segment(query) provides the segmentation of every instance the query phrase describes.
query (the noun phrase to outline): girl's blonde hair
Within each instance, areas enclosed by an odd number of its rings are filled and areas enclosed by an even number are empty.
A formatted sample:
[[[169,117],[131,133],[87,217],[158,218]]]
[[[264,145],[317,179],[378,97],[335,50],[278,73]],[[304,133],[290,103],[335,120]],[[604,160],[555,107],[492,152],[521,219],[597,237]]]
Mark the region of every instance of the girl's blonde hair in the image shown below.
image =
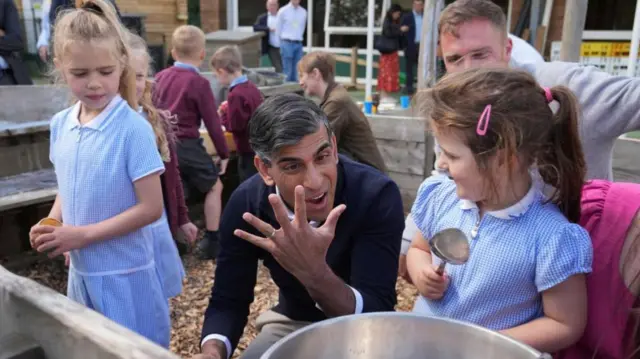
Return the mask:
[[[53,40],[54,52],[57,62],[62,62],[68,46],[75,42],[111,41],[115,44],[114,54],[121,64],[123,69],[119,86],[119,93],[133,109],[137,108],[135,84],[135,72],[132,68],[129,59],[129,50],[125,40],[126,30],[119,20],[113,6],[103,0],[76,0],[76,9],[67,10],[61,13],[56,21],[54,28]]]
[[[580,218],[580,207],[581,193],[586,174],[586,166],[578,131],[578,102],[570,90],[563,86],[556,86],[550,89],[541,87],[529,73],[510,69],[484,69],[480,68],[447,75],[432,88],[420,94],[425,113],[433,130],[437,132],[451,133],[461,138],[474,154],[478,166],[495,190],[489,159],[496,156],[512,170],[514,158],[520,158],[525,166],[536,166],[543,180],[557,189],[551,199],[571,222],[577,223]],[[549,105],[552,100],[558,103],[558,110],[554,113]],[[485,111],[489,112],[489,117],[485,117]]]
[[[168,135],[174,132],[169,129],[171,124],[169,120],[170,116],[168,112],[159,110],[153,105],[152,98],[153,82],[147,78],[144,92],[138,103],[146,113],[149,121],[154,131],[156,137],[157,145],[164,162],[170,162],[169,140]],[[131,50],[132,56],[142,56],[146,62],[150,66],[151,62],[151,58],[148,51],[146,42],[139,36],[131,32],[127,32],[127,44]]]

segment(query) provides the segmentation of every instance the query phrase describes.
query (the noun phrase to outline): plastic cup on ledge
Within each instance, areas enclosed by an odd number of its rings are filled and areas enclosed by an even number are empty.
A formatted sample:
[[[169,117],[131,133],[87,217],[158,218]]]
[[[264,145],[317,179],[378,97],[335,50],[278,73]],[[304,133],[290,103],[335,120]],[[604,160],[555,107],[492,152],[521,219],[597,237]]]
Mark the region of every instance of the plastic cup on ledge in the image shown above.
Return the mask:
[[[368,115],[372,114],[373,110],[373,102],[371,101],[365,101],[364,106],[364,113]]]
[[[405,95],[406,96],[401,96],[400,100],[401,102],[401,107],[404,109],[408,109],[410,106],[410,97]]]

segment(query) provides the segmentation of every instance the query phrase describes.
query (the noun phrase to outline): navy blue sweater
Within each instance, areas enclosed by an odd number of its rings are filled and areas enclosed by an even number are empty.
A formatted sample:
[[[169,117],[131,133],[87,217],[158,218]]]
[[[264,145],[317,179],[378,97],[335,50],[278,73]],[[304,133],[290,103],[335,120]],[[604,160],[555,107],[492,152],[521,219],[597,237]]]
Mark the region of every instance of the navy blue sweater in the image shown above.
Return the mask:
[[[335,274],[361,293],[363,300],[363,312],[393,311],[396,303],[396,293],[395,289],[401,240],[404,227],[404,217],[401,197],[397,184],[376,169],[350,160],[341,155],[338,167],[338,178],[334,205],[345,204],[347,208],[338,221],[335,237],[328,250],[326,261]],[[263,259],[263,263],[270,271],[272,278],[280,290],[279,301],[273,310],[294,320],[314,322],[326,319],[326,315],[320,310],[303,285],[292,275],[280,266],[269,253],[233,235],[234,229],[241,229],[259,236],[263,236],[242,219],[242,213],[248,212],[279,228],[272,209],[268,201],[268,195],[275,192],[275,187],[266,186],[259,175],[255,175],[240,185],[233,193],[224,210],[220,229],[221,243],[210,302],[205,314],[202,337],[212,334],[219,334],[227,337],[235,349],[246,325],[250,306],[253,300],[259,259]]]

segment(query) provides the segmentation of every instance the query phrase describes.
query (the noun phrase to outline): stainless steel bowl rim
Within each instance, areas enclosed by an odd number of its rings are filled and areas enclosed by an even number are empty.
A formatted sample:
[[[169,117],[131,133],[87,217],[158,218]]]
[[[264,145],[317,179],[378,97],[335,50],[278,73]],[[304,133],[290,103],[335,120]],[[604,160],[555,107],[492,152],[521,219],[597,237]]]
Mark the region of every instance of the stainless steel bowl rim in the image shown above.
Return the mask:
[[[293,332],[281,339],[269,348],[260,358],[270,358],[278,348],[292,338],[301,335],[306,332],[320,327],[332,325],[334,323],[355,318],[363,318],[388,317],[392,316],[399,317],[421,317],[433,320],[462,325],[468,327],[473,328],[486,333],[496,335],[507,341],[528,351],[542,359],[551,358],[548,354],[542,353],[527,345],[497,332],[475,324],[448,318],[430,317],[430,316],[418,314],[410,312],[377,312],[373,313],[369,313],[349,315],[332,318],[311,324],[303,328]]]

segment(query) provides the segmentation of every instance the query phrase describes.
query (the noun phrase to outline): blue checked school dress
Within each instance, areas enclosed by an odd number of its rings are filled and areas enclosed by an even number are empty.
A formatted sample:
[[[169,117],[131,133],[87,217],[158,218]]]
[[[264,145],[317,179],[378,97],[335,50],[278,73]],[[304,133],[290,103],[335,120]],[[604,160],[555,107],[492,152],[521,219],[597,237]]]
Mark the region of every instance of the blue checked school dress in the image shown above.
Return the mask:
[[[154,135],[149,123],[127,104],[120,96],[116,96],[96,118],[84,125],[80,125],[78,119],[80,103],[55,115],[51,123],[50,158],[55,168],[62,207],[62,217],[65,225],[82,226],[98,223],[122,213],[137,203],[134,182],[149,175],[163,173],[164,166],[157,149]],[[71,260],[67,293],[70,298],[102,314],[108,318],[164,347],[168,347],[170,336],[170,321],[168,304],[157,269],[154,254],[153,227],[147,226],[125,235],[104,240],[70,252]]]
[[[555,205],[546,202],[538,183],[534,183],[528,193],[516,204],[506,209],[486,212],[481,220],[475,203],[457,198],[455,182],[443,175],[436,175],[425,180],[420,187],[411,214],[422,235],[427,239],[447,228],[458,228],[467,235],[470,245],[470,256],[468,262],[462,265],[447,264],[445,270],[450,278],[449,286],[441,300],[431,300],[419,296],[414,307],[414,312],[469,322],[494,330],[503,330],[521,325],[543,316],[541,293],[561,283],[573,275],[591,272],[592,248],[588,232],[577,224],[570,223]],[[442,262],[433,254],[433,264],[437,266]]]
[[[186,275],[185,270],[172,234],[169,225],[165,208],[162,217],[149,226],[152,233],[154,248],[154,258],[165,296],[168,299],[179,295],[182,291],[182,283]],[[139,112],[143,117],[147,118],[147,114],[139,107]]]

